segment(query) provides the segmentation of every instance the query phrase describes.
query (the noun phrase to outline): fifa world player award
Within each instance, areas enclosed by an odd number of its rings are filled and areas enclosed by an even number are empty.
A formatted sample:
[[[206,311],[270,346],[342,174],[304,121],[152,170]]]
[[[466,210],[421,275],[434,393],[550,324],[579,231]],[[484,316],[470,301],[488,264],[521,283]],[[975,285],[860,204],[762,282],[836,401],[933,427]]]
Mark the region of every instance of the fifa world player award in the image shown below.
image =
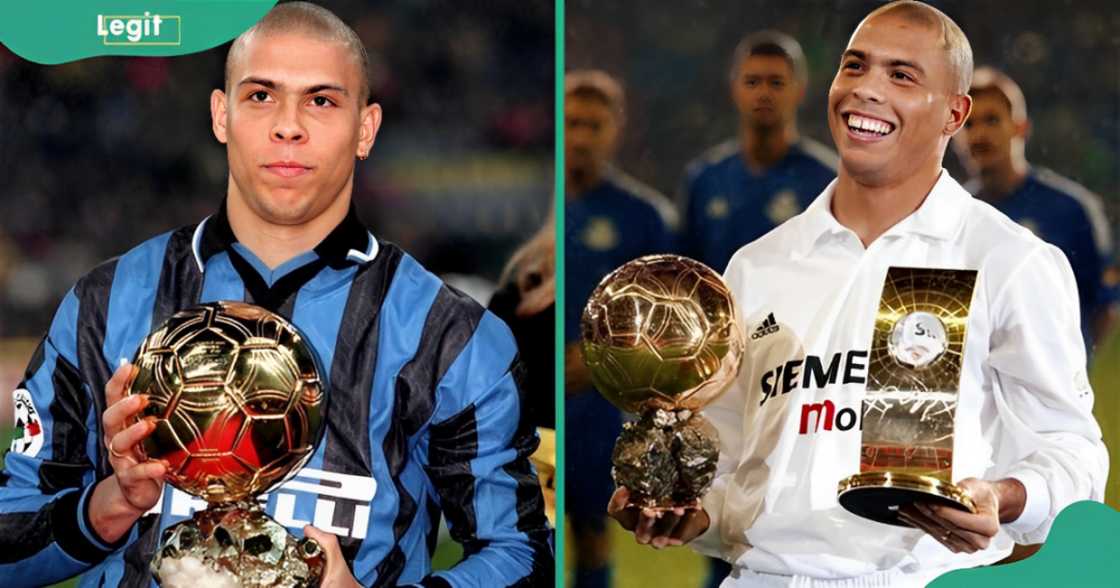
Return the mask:
[[[876,320],[869,362],[868,384],[863,402],[863,423],[860,472],[839,482],[839,504],[854,514],[887,524],[909,526],[897,516],[900,508],[915,502],[934,502],[975,513],[974,505],[966,493],[953,483],[953,451],[954,421],[960,382],[968,318],[977,275],[975,270],[890,267],[886,275]]]
[[[314,354],[295,327],[282,317],[257,306],[236,302],[218,302],[201,305],[175,314],[145,339],[134,361],[136,368],[127,393],[148,395],[150,401],[142,415],[155,421],[156,429],[142,444],[147,458],[166,460],[170,465],[166,480],[173,486],[207,501],[210,506],[164,531],[151,566],[154,576],[164,585],[179,583],[171,579],[185,576],[205,585],[290,587],[318,585],[325,563],[321,547],[311,539],[298,540],[264,512],[255,497],[283,482],[307,462],[323,433],[325,394]]]
[[[738,372],[744,344],[730,292],[717,273],[697,261],[674,255],[651,255],[628,262],[603,278],[588,300],[581,321],[582,351],[594,385],[600,393],[623,411],[639,414],[638,421],[625,424],[612,455],[614,482],[630,490],[631,505],[648,508],[695,507],[713,481],[718,458],[718,436],[713,426],[696,412],[716,398],[733,381]]]

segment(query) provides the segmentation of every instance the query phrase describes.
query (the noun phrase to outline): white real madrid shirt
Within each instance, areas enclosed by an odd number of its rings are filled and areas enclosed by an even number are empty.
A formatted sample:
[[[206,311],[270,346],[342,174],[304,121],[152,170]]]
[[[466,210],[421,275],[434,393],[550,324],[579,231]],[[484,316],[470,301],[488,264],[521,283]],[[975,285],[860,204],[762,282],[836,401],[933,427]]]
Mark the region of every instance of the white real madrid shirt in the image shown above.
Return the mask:
[[[707,532],[692,543],[694,548],[759,573],[830,578],[857,577],[889,569],[906,573],[979,565],[1003,558],[1015,543],[1043,542],[1058,511],[1081,499],[1101,500],[1109,463],[1092,410],[1074,277],[1064,255],[983,202],[973,198],[944,171],[921,207],[865,248],[855,233],[838,223],[830,207],[835,181],[801,214],[736,252],[724,275],[737,302],[748,347],[737,382],[703,412],[719,430],[721,449],[718,477],[702,503],[713,521]],[[953,480],[1018,478],[1028,491],[1025,509],[1015,522],[1004,525],[988,549],[974,554],[954,554],[921,531],[876,523],[848,513],[837,502],[838,481],[859,471],[862,402],[868,371],[868,353],[886,271],[892,266],[979,270],[968,325],[954,433]]]

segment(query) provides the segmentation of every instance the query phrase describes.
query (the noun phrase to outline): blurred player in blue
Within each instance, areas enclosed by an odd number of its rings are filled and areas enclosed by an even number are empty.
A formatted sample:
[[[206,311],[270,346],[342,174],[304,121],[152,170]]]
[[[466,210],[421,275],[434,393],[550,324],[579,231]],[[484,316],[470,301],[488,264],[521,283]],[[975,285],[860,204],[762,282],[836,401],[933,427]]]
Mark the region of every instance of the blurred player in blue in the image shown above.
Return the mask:
[[[836,154],[821,144],[799,136],[797,125],[797,111],[804,98],[807,80],[807,66],[799,43],[787,35],[772,31],[762,31],[746,36],[734,50],[729,77],[730,94],[739,115],[737,136],[711,148],[687,166],[682,196],[684,216],[681,252],[722,272],[735,251],[802,211],[836,176]]]
[[[956,152],[973,177],[965,186],[972,194],[988,202],[1044,240],[1058,247],[1067,257],[1075,274],[1081,305],[1081,326],[1087,350],[1103,340],[1114,322],[1114,293],[1102,284],[1102,277],[1112,254],[1111,237],[1101,198],[1080,185],[1047,169],[1030,165],[1025,157],[1025,145],[1031,129],[1024,96],[1018,85],[1006,75],[991,68],[984,67],[976,70],[970,92],[973,102],[972,114],[955,141]]]
[[[616,149],[624,121],[624,91],[619,83],[603,71],[572,71],[566,75],[564,108],[566,185],[565,356],[566,408],[565,470],[566,512],[572,531],[575,560],[574,588],[596,588],[610,586],[610,548],[606,526],[606,508],[613,490],[610,460],[614,442],[621,429],[621,413],[593,389],[579,347],[581,314],[586,301],[601,279],[609,272],[628,261],[647,254],[671,251],[673,244],[674,211],[668,199],[609,165]]]

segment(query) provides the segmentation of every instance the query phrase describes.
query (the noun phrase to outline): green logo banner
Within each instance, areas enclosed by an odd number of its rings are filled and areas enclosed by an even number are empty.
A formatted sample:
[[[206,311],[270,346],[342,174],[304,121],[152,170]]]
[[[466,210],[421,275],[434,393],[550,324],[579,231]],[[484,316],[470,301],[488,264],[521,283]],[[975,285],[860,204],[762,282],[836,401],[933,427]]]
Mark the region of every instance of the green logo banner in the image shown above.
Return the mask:
[[[20,0],[7,3],[0,11],[0,42],[24,59],[44,64],[57,64],[102,55],[137,56],[175,56],[202,51],[229,41],[250,27],[276,4],[276,0]]]
[[[1054,522],[1046,542],[1037,554],[1018,562],[1005,565],[954,571],[940,577],[930,584],[930,588],[960,588],[982,586],[1051,587],[1065,586],[1090,587],[1110,587],[1119,585],[1117,578],[1117,530],[1120,526],[1120,512],[1098,502],[1083,501],[1075,503],[1061,511]]]

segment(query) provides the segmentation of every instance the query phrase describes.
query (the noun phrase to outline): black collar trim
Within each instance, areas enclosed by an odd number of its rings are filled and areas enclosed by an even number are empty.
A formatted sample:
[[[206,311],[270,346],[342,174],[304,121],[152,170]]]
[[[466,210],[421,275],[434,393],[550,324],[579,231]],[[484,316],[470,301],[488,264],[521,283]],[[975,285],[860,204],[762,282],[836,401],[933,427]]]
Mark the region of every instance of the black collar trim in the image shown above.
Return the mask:
[[[346,216],[313,250],[326,264],[335,269],[340,269],[353,264],[366,264],[376,257],[379,248],[377,241],[358,218],[355,208],[352,203]],[[206,262],[216,254],[225,251],[232,251],[232,244],[238,241],[229,224],[226,209],[226,203],[224,199],[217,213],[203,220],[195,230],[192,240],[192,249],[200,272],[204,272]]]

